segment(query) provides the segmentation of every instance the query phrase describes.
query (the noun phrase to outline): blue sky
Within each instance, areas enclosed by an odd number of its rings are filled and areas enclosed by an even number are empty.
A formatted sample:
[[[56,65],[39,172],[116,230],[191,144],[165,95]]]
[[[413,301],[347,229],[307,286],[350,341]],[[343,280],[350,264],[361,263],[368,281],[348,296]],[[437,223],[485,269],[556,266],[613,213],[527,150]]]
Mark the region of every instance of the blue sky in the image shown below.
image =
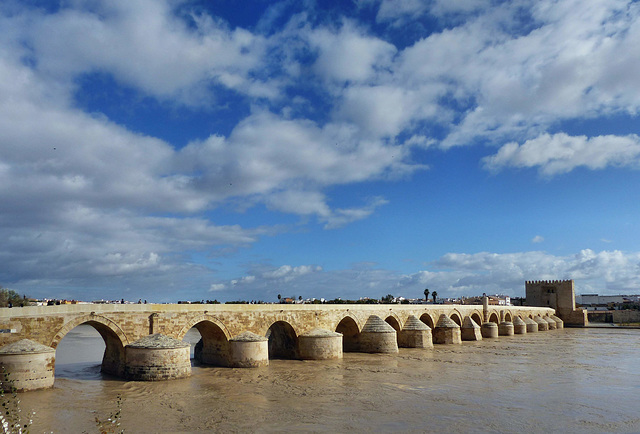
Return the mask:
[[[639,205],[640,3],[624,1],[357,0],[351,1],[290,1],[70,0],[58,2],[2,0],[0,4],[0,234],[0,285],[38,297],[166,301],[210,299],[275,301],[277,295],[310,297],[421,296],[426,287],[446,298],[494,292],[523,297],[525,280],[575,278],[578,293],[640,293]]]

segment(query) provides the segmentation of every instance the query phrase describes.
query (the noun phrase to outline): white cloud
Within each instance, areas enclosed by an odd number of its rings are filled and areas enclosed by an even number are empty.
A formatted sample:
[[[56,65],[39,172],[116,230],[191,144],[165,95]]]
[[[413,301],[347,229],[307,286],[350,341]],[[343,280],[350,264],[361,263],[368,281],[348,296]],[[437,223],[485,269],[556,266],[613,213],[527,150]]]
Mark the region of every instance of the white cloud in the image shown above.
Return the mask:
[[[551,176],[569,172],[578,167],[585,167],[593,170],[602,169],[611,166],[617,167],[624,166],[636,168],[640,166],[640,139],[637,135],[619,136],[606,135],[589,138],[585,136],[572,136],[562,133],[552,135],[543,134],[520,145],[512,142],[501,147],[496,154],[483,159],[485,168],[494,171],[507,167],[525,168],[538,167],[541,174]]]
[[[540,236],[541,235],[537,235],[530,241],[533,243],[540,243],[544,241],[544,237]]]
[[[257,275],[250,285],[244,287],[244,294],[264,294],[266,301],[274,300],[277,293],[292,295],[302,295],[303,297],[357,299],[363,296],[379,298],[389,293],[410,298],[421,298],[425,287],[437,291],[440,297],[452,297],[499,293],[514,296],[525,296],[524,282],[530,280],[575,279],[577,293],[597,292],[601,294],[637,293],[640,289],[640,252],[603,251],[599,252],[586,249],[572,255],[557,256],[541,251],[502,254],[483,252],[473,254],[449,253],[427,265],[427,269],[408,274],[403,274],[379,268],[374,264],[355,264],[350,269],[334,270],[324,270],[317,266],[303,266],[295,267],[288,265],[256,272],[260,267],[255,266],[248,271],[251,276]]]
[[[228,287],[224,284],[220,283],[213,283],[215,284],[211,284],[210,287],[209,291],[211,292],[215,292],[224,290]]]
[[[29,11],[29,26],[23,29],[22,36],[32,48],[40,71],[63,80],[82,74],[99,71],[113,74],[116,80],[160,98],[178,98],[189,104],[207,103],[207,81],[257,96],[275,96],[276,91],[263,88],[250,77],[250,71],[258,67],[265,48],[264,39],[238,27],[232,31],[223,23],[201,13],[191,13],[186,19],[176,16],[177,3],[163,0],[119,0],[105,3],[71,4],[54,14],[48,14]],[[191,21],[192,27],[187,26],[187,21]]]
[[[319,51],[314,67],[317,74],[326,79],[344,82],[362,82],[375,78],[376,74],[386,69],[390,65],[392,57],[396,51],[395,47],[391,44],[375,37],[369,36],[358,30],[352,22],[345,20],[339,30],[335,31],[327,28],[320,28],[310,32],[308,37],[311,46]]]

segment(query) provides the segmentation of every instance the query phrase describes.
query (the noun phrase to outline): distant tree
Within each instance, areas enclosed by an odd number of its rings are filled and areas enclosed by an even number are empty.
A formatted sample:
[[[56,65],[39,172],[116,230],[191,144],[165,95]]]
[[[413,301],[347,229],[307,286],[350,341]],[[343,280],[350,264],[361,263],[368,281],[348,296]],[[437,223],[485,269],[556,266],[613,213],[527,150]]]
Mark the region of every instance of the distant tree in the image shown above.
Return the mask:
[[[429,294],[430,293],[429,289],[425,289],[424,292],[425,297],[425,301],[428,302]]]
[[[433,291],[432,294],[433,301],[434,305],[436,303],[436,299],[438,294],[437,295],[437,291]]]
[[[21,296],[15,291],[5,288],[0,287],[0,307],[8,307],[9,305],[14,306],[24,306],[28,304],[25,297]]]
[[[277,297],[280,302],[282,298],[281,294],[278,294]]]
[[[381,298],[381,301],[384,303],[392,303],[394,298],[395,297],[391,294],[389,294]]]
[[[302,301],[302,296],[299,296],[298,299],[300,301]]]

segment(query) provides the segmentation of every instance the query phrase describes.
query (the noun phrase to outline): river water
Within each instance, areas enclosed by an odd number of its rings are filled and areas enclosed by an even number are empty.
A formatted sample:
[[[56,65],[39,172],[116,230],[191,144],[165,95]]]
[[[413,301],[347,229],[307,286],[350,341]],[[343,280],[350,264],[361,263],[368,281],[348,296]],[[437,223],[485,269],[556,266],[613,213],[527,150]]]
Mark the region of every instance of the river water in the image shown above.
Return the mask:
[[[431,350],[401,349],[398,355],[346,353],[341,361],[312,361],[272,360],[268,367],[253,369],[236,369],[194,366],[191,378],[161,382],[133,382],[100,375],[100,360],[104,345],[99,335],[87,326],[80,326],[68,334],[58,347],[54,389],[20,394],[23,411],[35,410],[32,432],[97,432],[95,416],[105,419],[117,409],[116,396],[122,395],[122,428],[131,433],[184,432],[389,432],[640,432],[640,330],[602,329],[566,329],[452,345],[440,345]],[[189,338],[195,342],[200,336],[190,332]]]

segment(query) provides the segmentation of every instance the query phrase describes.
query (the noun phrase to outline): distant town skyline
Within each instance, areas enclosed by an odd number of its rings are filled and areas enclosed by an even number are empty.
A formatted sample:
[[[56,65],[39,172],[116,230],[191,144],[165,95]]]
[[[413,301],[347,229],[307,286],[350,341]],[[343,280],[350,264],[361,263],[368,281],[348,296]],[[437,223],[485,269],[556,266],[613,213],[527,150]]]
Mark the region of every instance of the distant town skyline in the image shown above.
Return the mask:
[[[316,2],[120,0],[8,2],[0,4],[0,285],[37,298],[156,300],[275,300],[278,294],[295,294],[304,298],[421,297],[425,288],[449,298],[486,293],[523,297],[525,280],[575,279],[576,293],[623,294],[640,292],[640,119],[640,3],[628,1],[420,1],[368,0]]]

